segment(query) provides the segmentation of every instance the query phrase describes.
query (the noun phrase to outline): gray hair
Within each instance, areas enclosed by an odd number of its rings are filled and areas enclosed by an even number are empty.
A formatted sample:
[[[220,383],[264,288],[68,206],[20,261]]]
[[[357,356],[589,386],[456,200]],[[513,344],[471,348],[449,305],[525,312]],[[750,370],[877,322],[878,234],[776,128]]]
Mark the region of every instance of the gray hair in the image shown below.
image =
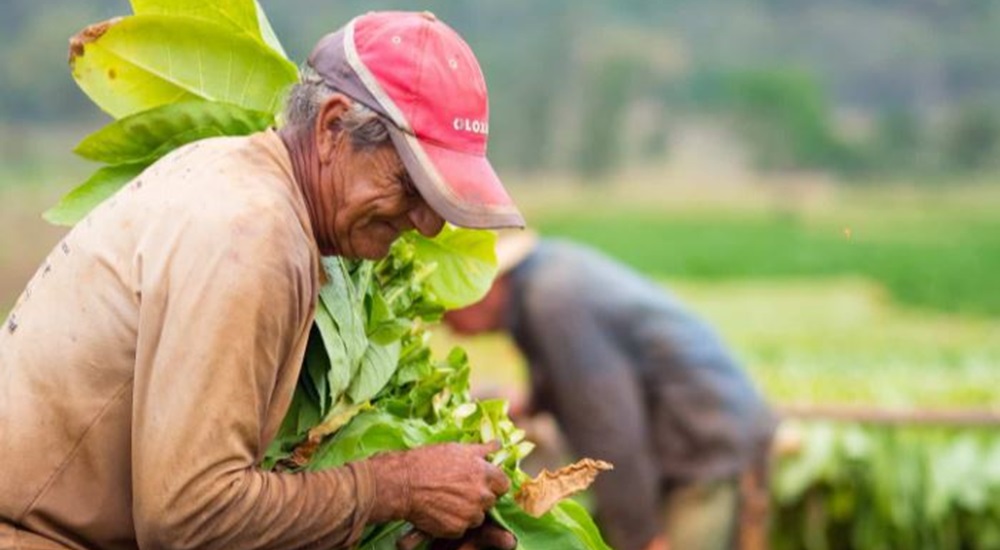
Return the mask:
[[[325,84],[321,76],[317,74],[313,68],[304,64],[301,69],[299,82],[292,87],[286,99],[283,117],[285,126],[312,128],[315,124],[320,108],[327,99],[339,91]],[[355,148],[372,148],[387,142],[389,135],[385,123],[375,112],[357,100],[353,100],[350,110],[339,121],[339,128],[348,133]]]

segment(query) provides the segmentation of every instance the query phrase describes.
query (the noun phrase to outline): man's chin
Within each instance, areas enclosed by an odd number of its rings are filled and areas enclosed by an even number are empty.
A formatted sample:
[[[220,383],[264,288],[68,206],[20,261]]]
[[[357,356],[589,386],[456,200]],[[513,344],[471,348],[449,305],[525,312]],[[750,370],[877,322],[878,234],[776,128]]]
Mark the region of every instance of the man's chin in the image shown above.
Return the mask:
[[[345,258],[350,259],[381,260],[387,256],[393,243],[397,240],[401,233],[390,225],[386,224],[382,226],[376,226],[379,230],[358,231],[352,232],[349,238],[344,239],[343,247],[339,247],[338,255]]]
[[[392,245],[395,241],[395,238],[388,241],[373,241],[366,242],[364,246],[352,247],[352,251],[354,259],[376,260],[380,260],[384,258],[388,255]]]
[[[354,259],[360,259],[373,261],[377,261],[382,259],[386,257],[388,253],[388,248],[384,253],[371,253],[363,252],[358,254]]]

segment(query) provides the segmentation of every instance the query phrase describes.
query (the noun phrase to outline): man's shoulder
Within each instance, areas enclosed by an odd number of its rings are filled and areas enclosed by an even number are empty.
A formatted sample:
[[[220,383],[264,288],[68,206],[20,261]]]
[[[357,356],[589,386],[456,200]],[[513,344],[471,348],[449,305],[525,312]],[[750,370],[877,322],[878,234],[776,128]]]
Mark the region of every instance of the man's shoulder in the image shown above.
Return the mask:
[[[140,175],[148,194],[147,200],[155,203],[165,216],[177,216],[190,222],[230,221],[234,218],[254,218],[262,225],[279,219],[281,223],[298,217],[301,198],[297,194],[287,161],[266,144],[267,136],[256,134],[251,136],[210,138],[186,145],[163,158]]]
[[[207,246],[216,241],[219,246],[260,248],[265,243],[268,249],[310,249],[311,236],[304,204],[294,182],[287,156],[272,140],[278,139],[274,134],[263,133],[244,137],[227,137],[202,140],[182,147],[157,162],[139,176],[131,185],[142,187],[133,196],[143,233],[150,237],[146,242],[164,241],[174,235],[204,235],[195,239]]]
[[[181,147],[156,162],[143,174],[152,179],[168,180],[171,187],[178,189],[187,186],[204,195],[220,193],[238,196],[260,193],[286,192],[292,180],[290,164],[286,153],[277,151],[275,141],[277,137],[268,133],[260,133],[248,136],[218,137],[201,140]]]

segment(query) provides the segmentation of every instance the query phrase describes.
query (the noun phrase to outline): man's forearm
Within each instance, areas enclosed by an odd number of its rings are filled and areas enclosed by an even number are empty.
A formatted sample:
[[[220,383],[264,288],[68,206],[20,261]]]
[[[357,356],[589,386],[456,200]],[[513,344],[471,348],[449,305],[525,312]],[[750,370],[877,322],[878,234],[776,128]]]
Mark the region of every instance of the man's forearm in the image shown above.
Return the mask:
[[[330,548],[348,547],[358,540],[375,507],[375,480],[369,463],[359,462],[322,472],[278,473],[248,470],[221,476],[207,483],[194,483],[173,495],[156,494],[155,486],[142,487],[135,503],[136,536],[142,548],[298,548],[315,545]]]

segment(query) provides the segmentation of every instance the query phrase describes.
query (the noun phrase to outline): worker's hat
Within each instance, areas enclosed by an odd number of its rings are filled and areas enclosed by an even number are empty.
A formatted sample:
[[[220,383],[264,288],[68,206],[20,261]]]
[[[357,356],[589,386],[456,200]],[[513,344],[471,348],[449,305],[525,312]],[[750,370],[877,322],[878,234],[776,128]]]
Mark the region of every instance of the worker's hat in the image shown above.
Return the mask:
[[[348,95],[370,108],[387,120],[390,136],[415,185],[430,207],[449,222],[463,227],[486,228],[523,227],[526,223],[485,155],[489,130],[487,88],[479,65],[471,49],[455,31],[428,12],[397,12],[372,12],[355,18],[341,29],[322,38],[311,53],[308,63],[327,85]]]

